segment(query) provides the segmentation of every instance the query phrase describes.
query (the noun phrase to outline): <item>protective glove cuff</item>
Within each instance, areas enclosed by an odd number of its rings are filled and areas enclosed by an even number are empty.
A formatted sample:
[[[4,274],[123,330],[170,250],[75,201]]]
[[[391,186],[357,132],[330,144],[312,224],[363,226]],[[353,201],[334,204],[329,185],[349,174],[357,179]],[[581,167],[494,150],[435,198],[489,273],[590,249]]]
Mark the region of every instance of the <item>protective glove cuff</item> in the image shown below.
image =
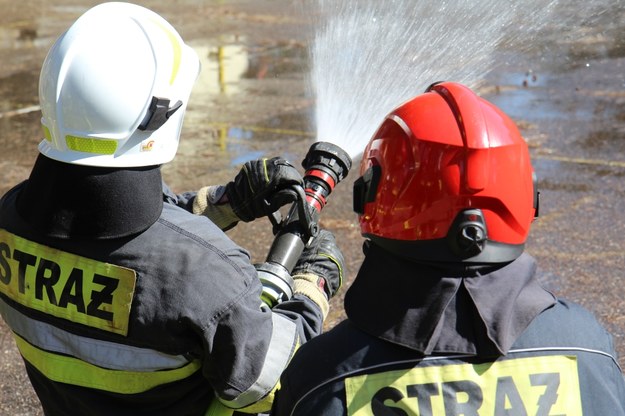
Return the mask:
[[[329,313],[329,304],[327,296],[324,289],[325,281],[324,279],[312,273],[305,273],[303,274],[297,274],[293,275],[294,283],[293,290],[294,288],[294,294],[301,294],[307,297],[320,307],[324,321]]]
[[[302,256],[300,261],[293,269],[293,274],[310,274],[318,276],[323,276],[325,284],[321,287],[328,298],[332,298],[339,290],[342,286],[344,272],[343,267],[344,261],[341,252],[335,250],[340,257],[338,259],[327,253],[318,253],[315,259],[311,258],[306,254]]]
[[[197,193],[193,205],[193,213],[199,215],[205,216],[215,223],[221,230],[227,230],[235,226],[240,220],[233,210],[229,203],[217,204],[225,192],[225,186],[214,185],[201,188]]]

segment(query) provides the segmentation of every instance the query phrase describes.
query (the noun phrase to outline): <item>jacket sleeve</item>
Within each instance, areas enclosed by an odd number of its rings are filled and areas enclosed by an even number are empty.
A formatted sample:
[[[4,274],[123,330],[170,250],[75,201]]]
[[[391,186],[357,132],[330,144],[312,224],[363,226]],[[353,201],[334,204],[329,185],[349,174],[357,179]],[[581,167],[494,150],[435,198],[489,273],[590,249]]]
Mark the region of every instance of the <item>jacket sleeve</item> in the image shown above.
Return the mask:
[[[221,403],[229,408],[243,410],[247,412],[264,412],[270,409],[274,393],[281,375],[299,345],[319,334],[323,324],[323,314],[318,304],[304,295],[297,295],[272,310],[261,301],[262,286],[255,269],[244,250],[232,243],[224,249],[203,255],[201,268],[209,270],[214,279],[200,281],[196,286],[206,285],[204,288],[189,289],[190,293],[185,294],[184,298],[189,305],[187,314],[191,316],[203,343],[202,354],[204,376],[208,379]],[[210,300],[202,295],[210,292]],[[205,311],[202,302],[207,302]]]
[[[230,229],[236,225],[240,220],[236,215],[228,203],[218,205],[212,202],[219,199],[225,190],[225,187],[217,185],[204,187],[197,191],[187,191],[176,195],[163,181],[163,193],[164,201],[177,206],[191,213],[207,217],[221,229],[225,231]]]

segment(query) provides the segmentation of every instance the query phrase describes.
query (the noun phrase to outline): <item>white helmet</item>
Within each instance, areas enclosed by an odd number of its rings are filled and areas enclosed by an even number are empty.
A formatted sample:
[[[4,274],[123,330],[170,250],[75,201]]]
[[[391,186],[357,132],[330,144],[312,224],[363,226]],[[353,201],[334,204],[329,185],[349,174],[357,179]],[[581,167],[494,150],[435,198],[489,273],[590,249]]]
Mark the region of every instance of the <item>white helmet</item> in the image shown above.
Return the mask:
[[[86,12],[56,41],[44,61],[40,76],[39,93],[45,139],[39,144],[39,152],[53,159],[74,164],[110,167],[126,167],[156,165],[171,161],[177,150],[182,123],[189,96],[200,70],[199,59],[194,50],[185,44],[175,29],[159,15],[145,8],[128,3],[112,2],[96,6]]]

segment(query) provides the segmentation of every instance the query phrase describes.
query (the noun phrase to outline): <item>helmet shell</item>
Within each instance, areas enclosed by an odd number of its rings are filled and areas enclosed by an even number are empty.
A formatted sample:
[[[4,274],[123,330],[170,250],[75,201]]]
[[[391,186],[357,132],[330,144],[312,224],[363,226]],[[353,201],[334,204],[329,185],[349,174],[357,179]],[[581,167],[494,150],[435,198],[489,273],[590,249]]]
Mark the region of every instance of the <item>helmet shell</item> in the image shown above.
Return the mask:
[[[53,45],[44,61],[40,75],[39,93],[45,139],[39,145],[40,152],[50,158],[69,163],[94,166],[125,167],[155,165],[168,162],[175,156],[184,114],[191,90],[200,70],[199,58],[194,50],[185,44],[176,30],[162,17],[146,8],[128,3],[110,2],[96,6],[84,13]],[[159,128],[143,130],[138,128],[150,114],[150,106],[154,96],[180,105]]]
[[[450,234],[461,212],[479,213],[482,217],[485,238],[491,247],[511,245],[522,249],[535,214],[534,201],[534,179],[527,145],[513,121],[500,110],[461,84],[446,82],[433,85],[424,93],[398,107],[387,116],[365,148],[360,166],[360,176],[372,176],[367,172],[377,171],[373,189],[369,190],[369,199],[361,204],[359,219],[362,234],[394,250],[403,242],[421,242],[408,246],[425,253],[429,251],[423,249],[428,242],[437,242],[433,246],[441,248],[440,242],[455,239]],[[454,255],[453,250],[446,255],[440,254],[442,260],[485,261],[484,256]],[[400,250],[411,257],[419,257],[419,253],[410,254],[412,249],[404,247]],[[490,256],[486,259],[502,259],[507,256]],[[468,219],[476,219],[470,213]],[[518,249],[513,256],[520,254]]]

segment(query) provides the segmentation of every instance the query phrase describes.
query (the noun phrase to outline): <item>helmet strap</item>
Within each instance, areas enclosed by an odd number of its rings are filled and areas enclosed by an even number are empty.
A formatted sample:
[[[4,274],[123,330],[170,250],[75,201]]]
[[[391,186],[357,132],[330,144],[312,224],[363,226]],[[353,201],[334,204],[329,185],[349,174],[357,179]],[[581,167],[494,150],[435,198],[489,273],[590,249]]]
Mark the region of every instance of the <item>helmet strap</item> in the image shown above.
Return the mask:
[[[373,165],[366,170],[363,175],[354,182],[353,187],[353,211],[359,214],[364,214],[365,210],[365,204],[371,202],[375,201],[377,190],[381,175],[381,167],[378,165]]]
[[[139,126],[138,129],[144,131],[154,131],[161,127],[170,117],[173,114],[183,105],[182,101],[178,100],[173,106],[169,107],[170,100],[166,98],[162,98],[153,96],[147,113],[143,121]]]

